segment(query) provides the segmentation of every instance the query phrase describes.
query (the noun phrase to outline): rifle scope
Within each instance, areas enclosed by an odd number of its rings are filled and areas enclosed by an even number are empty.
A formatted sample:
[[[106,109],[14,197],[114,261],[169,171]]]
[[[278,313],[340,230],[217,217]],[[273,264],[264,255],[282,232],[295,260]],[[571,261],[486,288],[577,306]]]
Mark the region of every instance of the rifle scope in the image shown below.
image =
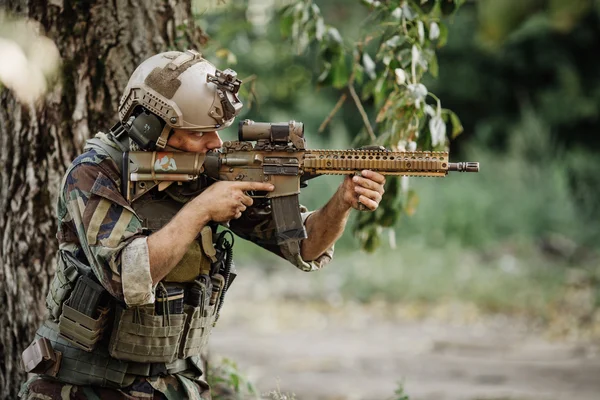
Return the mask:
[[[292,141],[292,137],[296,137],[303,138],[304,132],[304,127],[303,123],[292,120],[288,122],[275,123],[263,122],[257,122],[247,119],[239,122],[238,139],[241,141],[252,141],[265,140],[278,143],[287,143]]]

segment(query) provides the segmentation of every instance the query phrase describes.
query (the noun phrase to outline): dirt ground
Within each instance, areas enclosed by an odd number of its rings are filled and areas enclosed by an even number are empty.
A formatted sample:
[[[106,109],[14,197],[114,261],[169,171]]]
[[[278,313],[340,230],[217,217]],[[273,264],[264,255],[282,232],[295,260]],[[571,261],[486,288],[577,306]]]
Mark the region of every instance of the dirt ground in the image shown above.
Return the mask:
[[[227,300],[221,318],[211,337],[211,353],[232,359],[263,394],[278,388],[284,393],[294,393],[299,400],[377,400],[392,399],[400,381],[411,400],[477,400],[482,399],[555,400],[564,399],[585,400],[600,399],[600,351],[597,345],[583,341],[551,339],[528,322],[504,317],[473,317],[468,308],[452,304],[433,311],[425,318],[415,318],[409,307],[399,306],[390,309],[389,305],[325,304],[297,296],[293,300],[264,290],[252,278],[234,290]]]

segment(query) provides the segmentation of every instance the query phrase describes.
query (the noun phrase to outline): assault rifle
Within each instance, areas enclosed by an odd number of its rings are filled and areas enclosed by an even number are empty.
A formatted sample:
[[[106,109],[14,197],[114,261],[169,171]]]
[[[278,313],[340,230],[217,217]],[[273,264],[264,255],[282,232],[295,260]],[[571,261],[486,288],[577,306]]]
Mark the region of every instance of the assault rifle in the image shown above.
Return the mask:
[[[463,172],[479,172],[479,162],[448,162],[448,152],[415,151],[409,152],[394,152],[378,146],[346,150],[315,150],[306,148],[303,123],[293,121],[282,123],[264,123],[245,120],[240,122],[238,135],[239,141],[226,141],[219,151],[211,151],[206,154],[174,151],[149,152],[145,151],[124,153],[124,189],[128,201],[132,202],[156,186],[162,191],[175,182],[190,182],[198,180],[200,175],[204,174],[216,180],[268,182],[275,186],[272,192],[250,193],[251,197],[269,199],[272,213],[276,227],[276,236],[278,244],[286,244],[296,249],[299,241],[307,237],[300,215],[298,195],[307,180],[322,175],[341,175],[358,174],[365,169],[376,171],[383,175],[394,175],[428,177],[445,177],[450,171]]]

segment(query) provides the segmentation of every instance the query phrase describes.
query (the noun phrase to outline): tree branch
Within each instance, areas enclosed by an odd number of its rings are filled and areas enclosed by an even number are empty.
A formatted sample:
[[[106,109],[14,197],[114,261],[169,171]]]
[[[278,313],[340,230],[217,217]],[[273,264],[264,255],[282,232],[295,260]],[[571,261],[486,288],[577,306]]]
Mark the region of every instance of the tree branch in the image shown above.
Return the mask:
[[[372,128],[365,110],[353,86],[353,79],[349,79],[348,88],[358,110],[362,117],[364,125],[367,130],[372,141],[374,142],[376,141],[376,137]]]

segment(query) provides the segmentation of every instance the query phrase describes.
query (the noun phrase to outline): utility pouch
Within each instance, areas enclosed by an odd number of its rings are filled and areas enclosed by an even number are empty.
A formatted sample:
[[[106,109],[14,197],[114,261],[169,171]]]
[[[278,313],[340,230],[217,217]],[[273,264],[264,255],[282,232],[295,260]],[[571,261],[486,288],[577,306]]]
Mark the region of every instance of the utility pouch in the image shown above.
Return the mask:
[[[145,305],[126,309],[120,306],[116,307],[115,319],[109,345],[109,352],[112,357],[121,360],[148,363],[172,363],[177,357],[186,318],[185,314],[172,314],[167,311],[164,315],[156,315],[155,304]]]
[[[159,285],[156,290],[155,313],[158,315],[181,314],[183,313],[184,296],[184,289],[180,287],[166,287],[163,285]]]
[[[187,317],[181,349],[180,358],[187,358],[191,356],[198,356],[206,349],[209,336],[212,329],[215,318],[216,303],[211,305],[211,300],[213,287],[212,280],[206,275],[201,275],[194,283],[190,290],[185,308],[185,312]]]
[[[62,358],[62,353],[54,350],[51,345],[50,341],[47,338],[43,337],[36,340],[22,352],[22,359],[24,370],[29,373],[41,374],[56,377],[58,373]]]
[[[101,338],[107,323],[110,308],[108,307],[109,299],[108,294],[104,288],[90,277],[84,275],[79,278],[70,297],[63,305],[58,324],[60,335],[74,345],[90,353]]]
[[[46,307],[48,308],[51,318],[57,322],[62,311],[62,305],[69,297],[78,277],[91,271],[90,267],[81,262],[69,252],[59,250],[57,253],[57,268],[56,273],[51,283],[46,299]]]
[[[188,249],[182,258],[177,264],[167,275],[163,280],[165,282],[173,282],[178,283],[194,281],[204,270],[209,270],[211,261],[204,253],[199,242],[193,241],[188,248]]]

